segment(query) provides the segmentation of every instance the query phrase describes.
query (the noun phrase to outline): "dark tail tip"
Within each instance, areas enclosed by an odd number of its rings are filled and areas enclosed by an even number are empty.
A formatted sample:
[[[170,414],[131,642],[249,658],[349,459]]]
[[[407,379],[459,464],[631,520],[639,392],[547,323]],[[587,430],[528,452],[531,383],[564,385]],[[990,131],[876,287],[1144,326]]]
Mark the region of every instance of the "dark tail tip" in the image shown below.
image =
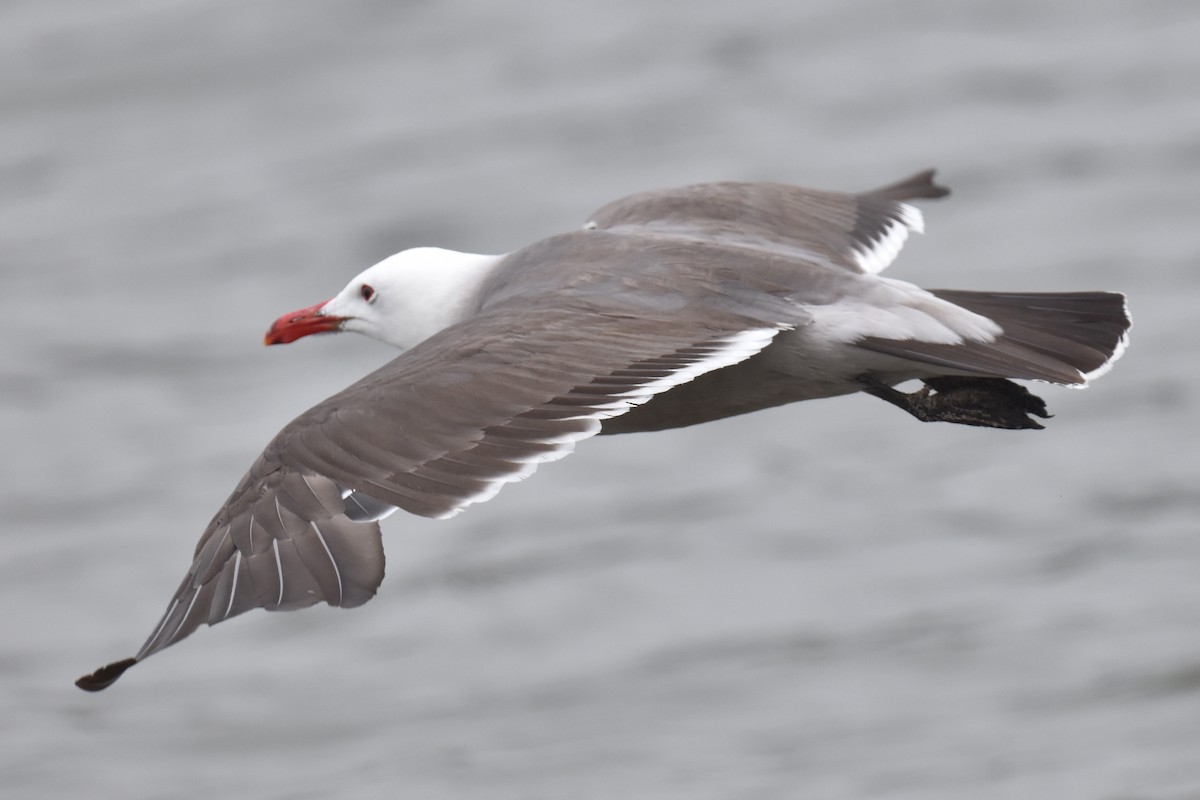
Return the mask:
[[[98,692],[110,686],[128,669],[137,663],[136,658],[128,658],[109,664],[98,669],[94,672],[78,679],[75,683],[78,688],[91,692]]]

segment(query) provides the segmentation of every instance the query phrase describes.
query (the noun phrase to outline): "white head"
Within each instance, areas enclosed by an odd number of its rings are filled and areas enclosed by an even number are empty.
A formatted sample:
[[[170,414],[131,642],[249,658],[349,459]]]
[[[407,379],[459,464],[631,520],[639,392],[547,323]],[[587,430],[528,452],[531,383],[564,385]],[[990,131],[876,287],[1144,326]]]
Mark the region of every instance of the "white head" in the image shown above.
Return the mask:
[[[284,344],[314,333],[349,331],[360,333],[402,349],[407,349],[442,329],[464,318],[471,311],[467,307],[482,279],[504,257],[462,253],[444,249],[423,247],[406,250],[389,257],[360,273],[337,295],[328,301],[284,315],[274,322],[264,340],[266,344]]]

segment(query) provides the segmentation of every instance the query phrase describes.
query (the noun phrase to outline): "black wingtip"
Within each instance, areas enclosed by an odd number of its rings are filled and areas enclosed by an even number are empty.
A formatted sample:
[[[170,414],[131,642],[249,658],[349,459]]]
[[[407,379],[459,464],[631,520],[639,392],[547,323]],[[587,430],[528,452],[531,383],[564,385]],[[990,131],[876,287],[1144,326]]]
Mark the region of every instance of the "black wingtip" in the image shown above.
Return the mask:
[[[924,196],[934,199],[945,197],[951,194],[950,188],[936,182],[936,169],[930,169],[925,172],[928,176],[928,194]]]
[[[935,182],[936,170],[931,168],[922,171],[889,185],[873,190],[868,194],[878,195],[888,200],[897,201],[903,201],[913,199],[936,199],[950,195],[950,189]]]
[[[113,684],[123,673],[138,662],[135,658],[127,658],[109,664],[88,675],[81,677],[74,684],[81,689],[90,692],[98,692]]]

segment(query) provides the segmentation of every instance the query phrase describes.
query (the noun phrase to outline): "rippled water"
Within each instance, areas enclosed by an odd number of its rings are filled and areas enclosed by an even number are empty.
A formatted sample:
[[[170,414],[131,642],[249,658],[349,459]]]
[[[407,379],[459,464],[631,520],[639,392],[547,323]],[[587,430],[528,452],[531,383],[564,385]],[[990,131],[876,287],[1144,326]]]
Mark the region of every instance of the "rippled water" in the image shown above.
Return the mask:
[[[1200,282],[1200,13],[1190,2],[636,3],[112,2],[7,2],[0,10],[0,436],[4,446],[0,540],[0,773],[8,797],[966,798],[1200,798],[1200,468],[1196,438],[1200,385],[1194,325]],[[448,523],[394,516],[385,525],[389,572],[379,597],[360,610],[243,616],[158,655],[101,696],[79,693],[72,679],[140,644],[184,571],[197,535],[260,448],[286,420],[390,357],[386,348],[349,336],[266,350],[259,337],[275,315],[327,297],[369,262],[420,243],[496,253],[580,224],[595,207],[632,190],[713,179],[773,179],[832,188],[868,188],[933,164],[956,194],[925,209],[930,235],[909,245],[892,274],[938,288],[1126,289],[1136,318],[1132,350],[1090,391],[1044,390],[1056,418],[1039,434],[922,425],[868,396],[810,403],[684,431],[589,441],[572,457]]]

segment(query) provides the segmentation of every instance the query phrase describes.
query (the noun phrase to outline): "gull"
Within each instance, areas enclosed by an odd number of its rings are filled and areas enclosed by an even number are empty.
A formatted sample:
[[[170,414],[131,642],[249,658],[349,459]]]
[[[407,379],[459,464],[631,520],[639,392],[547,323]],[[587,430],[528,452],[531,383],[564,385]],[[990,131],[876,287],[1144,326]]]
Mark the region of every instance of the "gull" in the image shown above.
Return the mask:
[[[289,611],[322,602],[347,609],[369,601],[383,580],[384,558],[379,521],[398,509],[431,518],[450,517],[571,452],[576,443],[595,435],[651,431],[687,426],[799,401],[866,392],[920,419],[1007,429],[1036,429],[1047,416],[1045,403],[1014,379],[1080,387],[1107,371],[1125,349],[1130,319],[1123,294],[1101,291],[1058,293],[929,290],[879,274],[895,259],[910,232],[923,232],[922,213],[908,201],[946,196],[931,170],[861,194],[821,191],[774,183],[711,183],[635,194],[604,206],[582,227],[504,255],[478,255],[427,247],[404,250],[363,271],[332,299],[278,318],[264,342],[282,345],[313,334],[352,330],[402,350],[394,360],[290,421],[259,455],[200,537],[191,566],[152,633],[135,655],[103,667],[75,682],[86,691],[104,690],[130,667],[196,631],[254,608]],[[924,385],[905,393],[895,387],[913,379]]]

